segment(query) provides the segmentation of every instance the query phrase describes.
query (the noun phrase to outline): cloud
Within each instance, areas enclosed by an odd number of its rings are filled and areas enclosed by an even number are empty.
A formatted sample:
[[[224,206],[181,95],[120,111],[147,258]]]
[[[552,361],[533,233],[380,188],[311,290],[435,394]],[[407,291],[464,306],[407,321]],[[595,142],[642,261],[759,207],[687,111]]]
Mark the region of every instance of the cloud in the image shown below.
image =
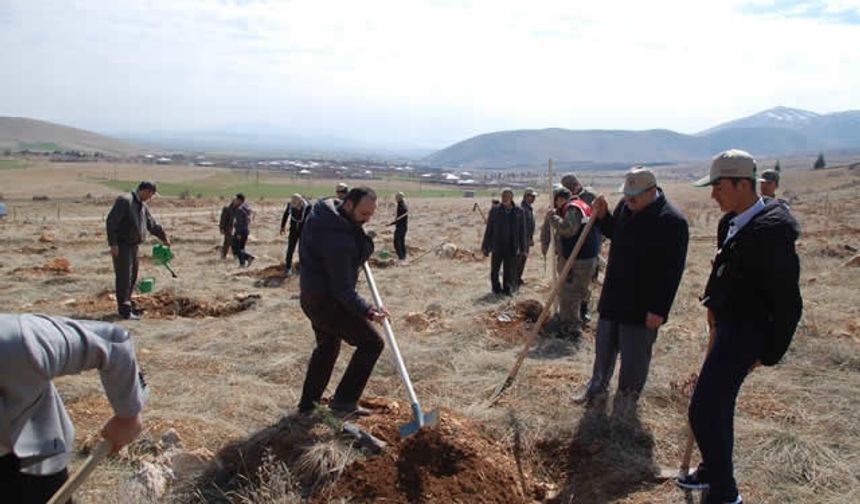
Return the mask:
[[[501,129],[554,127],[583,128],[667,128],[690,132],[779,104],[824,112],[852,107],[860,97],[860,57],[846,41],[854,38],[854,27],[795,15],[753,10],[749,2],[690,2],[683,0],[582,2],[454,1],[384,0],[369,2],[337,1],[99,0],[71,3],[60,0],[5,0],[0,8],[0,47],[4,47],[4,63],[0,68],[0,114],[26,115],[106,131],[219,129],[239,124],[269,125],[274,129],[350,137],[380,143],[438,146],[475,134]],[[830,9],[835,12],[849,8],[844,3]],[[780,12],[796,12],[781,2]]]
[[[741,7],[741,12],[749,14],[779,17],[789,19],[809,19],[822,21],[828,23],[852,25],[860,25],[860,2],[852,1],[845,1],[827,2],[820,0],[775,0],[766,2],[752,2]]]

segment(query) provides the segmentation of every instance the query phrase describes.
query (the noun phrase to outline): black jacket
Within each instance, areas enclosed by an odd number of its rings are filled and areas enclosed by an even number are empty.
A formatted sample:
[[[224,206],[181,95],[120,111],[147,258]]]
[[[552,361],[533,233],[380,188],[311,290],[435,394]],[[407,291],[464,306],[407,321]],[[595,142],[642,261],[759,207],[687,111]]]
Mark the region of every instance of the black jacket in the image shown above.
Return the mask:
[[[106,231],[109,245],[113,246],[121,243],[133,245],[143,243],[146,239],[148,230],[162,241],[167,241],[166,236],[162,228],[151,215],[146,204],[140,200],[138,193],[134,191],[117,197],[106,218]]]
[[[515,255],[527,253],[527,244],[524,211],[515,204],[509,210],[502,204],[497,204],[489,212],[481,250],[486,254],[492,253],[500,255]]]
[[[280,225],[281,230],[285,228],[289,218],[291,228],[301,228],[310,212],[311,206],[306,200],[303,205],[299,207],[294,206],[291,202],[287,204],[283,213]]]
[[[300,254],[302,261],[300,272],[300,283],[302,296],[321,297],[330,298],[344,307],[365,318],[371,306],[355,291],[359,272],[364,262],[372,255],[374,249],[372,239],[366,235],[362,227],[355,224],[341,213],[341,201],[335,198],[319,199],[313,207],[304,225],[300,242]]]
[[[684,270],[689,237],[688,224],[685,218],[674,206],[670,204],[661,190],[660,196],[651,204],[635,214],[629,210],[623,200],[617,205],[612,215],[608,215],[597,222],[603,235],[611,240],[607,269],[598,307],[601,318],[631,324],[644,324],[648,311],[667,319]]]
[[[222,233],[227,234],[231,234],[233,229],[233,225],[235,209],[232,204],[228,204],[222,208],[219,221],[219,228]]]
[[[523,211],[525,227],[526,248],[522,253],[527,253],[530,248],[534,243],[534,233],[536,228],[532,204],[531,205],[524,200],[519,204]]]
[[[723,245],[734,212],[724,215],[718,226],[718,250],[702,300],[704,305],[713,311],[717,323],[750,323],[759,330],[764,340],[764,352],[760,359],[763,365],[775,365],[788,349],[802,312],[802,301],[799,285],[800,264],[794,245],[799,233],[799,226],[788,210],[776,200],[767,199],[765,207],[748,222],[733,238]]]
[[[399,218],[400,216],[408,213],[408,207],[404,201],[398,201],[397,203],[396,214],[395,218]],[[399,230],[404,231],[408,229],[408,222],[409,216],[407,215],[401,219],[397,220],[395,224],[395,229]]]

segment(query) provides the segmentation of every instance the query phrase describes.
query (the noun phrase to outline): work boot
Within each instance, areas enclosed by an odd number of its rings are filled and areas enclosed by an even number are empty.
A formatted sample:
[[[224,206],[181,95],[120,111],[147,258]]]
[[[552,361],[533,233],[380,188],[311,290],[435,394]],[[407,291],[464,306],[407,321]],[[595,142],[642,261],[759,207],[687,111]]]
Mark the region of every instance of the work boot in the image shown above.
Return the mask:
[[[132,311],[127,311],[129,312],[119,312],[119,315],[121,319],[126,320],[134,320],[132,321],[140,320],[140,316]]]
[[[360,406],[356,403],[349,404],[347,403],[340,403],[333,400],[329,403],[329,408],[336,417],[341,419],[362,416],[368,416],[373,413],[368,409]]]

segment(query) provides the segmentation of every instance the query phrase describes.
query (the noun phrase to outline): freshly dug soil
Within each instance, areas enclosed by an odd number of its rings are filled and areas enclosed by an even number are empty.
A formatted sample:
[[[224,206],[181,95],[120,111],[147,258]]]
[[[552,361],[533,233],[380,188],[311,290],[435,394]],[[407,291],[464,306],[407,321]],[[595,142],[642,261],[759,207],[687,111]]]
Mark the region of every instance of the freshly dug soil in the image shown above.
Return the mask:
[[[533,502],[541,490],[528,473],[520,475],[514,457],[506,447],[477,424],[449,410],[439,410],[440,423],[433,427],[426,427],[406,438],[399,438],[398,425],[412,420],[411,410],[407,405],[381,398],[373,398],[362,402],[373,414],[355,421],[361,428],[387,443],[387,448],[377,456],[365,451],[354,451],[355,457],[342,470],[334,480],[319,485],[320,478],[311,477],[301,469],[301,460],[316,447],[330,443],[339,436],[318,413],[311,417],[292,416],[244,440],[224,448],[219,454],[217,463],[198,488],[212,488],[213,483],[223,491],[253,479],[268,454],[285,463],[301,482],[304,494],[311,503],[320,504],[345,499],[350,502],[445,503],[510,503]]]
[[[260,294],[238,294],[232,300],[210,302],[177,295],[173,291],[166,290],[150,294],[144,294],[133,296],[137,309],[149,318],[164,319],[179,317],[188,318],[223,317],[231,315],[253,308],[260,299]],[[112,312],[116,310],[115,297],[112,291],[104,291],[92,298],[79,300],[70,304],[80,313],[90,315],[102,312]]]

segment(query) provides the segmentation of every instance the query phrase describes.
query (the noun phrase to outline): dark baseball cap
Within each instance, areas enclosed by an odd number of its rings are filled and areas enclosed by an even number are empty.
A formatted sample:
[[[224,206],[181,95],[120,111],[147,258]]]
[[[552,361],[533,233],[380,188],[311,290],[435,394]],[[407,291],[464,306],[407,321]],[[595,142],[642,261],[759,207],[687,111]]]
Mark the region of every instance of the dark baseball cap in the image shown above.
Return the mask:
[[[143,190],[150,190],[154,192],[154,193],[157,192],[157,188],[155,183],[151,181],[141,181],[138,185],[137,189],[138,191]]]
[[[772,169],[768,169],[761,172],[758,181],[761,182],[779,182],[780,178],[780,173],[777,171]]]

